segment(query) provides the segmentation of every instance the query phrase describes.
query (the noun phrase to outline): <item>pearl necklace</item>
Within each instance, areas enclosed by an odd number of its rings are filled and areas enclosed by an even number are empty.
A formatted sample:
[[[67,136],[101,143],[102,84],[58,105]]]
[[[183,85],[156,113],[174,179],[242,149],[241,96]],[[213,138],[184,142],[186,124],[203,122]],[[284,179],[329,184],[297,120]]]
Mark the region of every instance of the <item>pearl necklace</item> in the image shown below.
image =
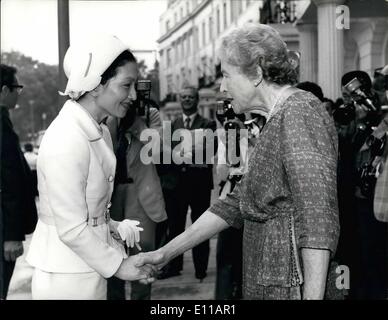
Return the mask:
[[[272,118],[275,113],[275,110],[282,97],[284,96],[284,92],[292,86],[289,85],[287,85],[280,89],[280,90],[277,98],[275,102],[271,108],[268,114],[267,121],[267,122]]]

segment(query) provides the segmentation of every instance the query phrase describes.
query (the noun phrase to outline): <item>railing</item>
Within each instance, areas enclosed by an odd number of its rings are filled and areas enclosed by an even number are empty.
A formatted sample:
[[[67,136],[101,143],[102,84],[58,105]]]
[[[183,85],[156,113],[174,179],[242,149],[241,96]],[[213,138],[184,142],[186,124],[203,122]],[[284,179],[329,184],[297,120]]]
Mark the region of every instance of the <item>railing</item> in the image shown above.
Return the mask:
[[[263,6],[260,10],[260,23],[267,24],[275,23],[279,24],[292,23],[296,20],[296,0],[266,0]]]

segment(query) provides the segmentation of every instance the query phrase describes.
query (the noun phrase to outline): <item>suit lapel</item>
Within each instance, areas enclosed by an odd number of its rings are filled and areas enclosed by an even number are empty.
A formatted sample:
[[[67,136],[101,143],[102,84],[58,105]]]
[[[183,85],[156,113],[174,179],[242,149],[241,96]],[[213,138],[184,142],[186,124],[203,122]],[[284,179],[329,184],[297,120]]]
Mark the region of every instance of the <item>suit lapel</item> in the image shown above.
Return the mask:
[[[132,136],[131,137],[131,138],[128,149],[127,158],[127,169],[131,168],[131,167],[138,157],[139,154],[143,145],[138,139]]]
[[[195,117],[190,129],[192,130],[201,128],[202,124],[202,118],[198,113]]]
[[[89,141],[90,145],[102,168],[105,176],[109,180],[111,176],[114,177],[116,166],[116,158],[113,152],[112,140],[107,126],[104,124],[99,125],[92,118],[78,103],[68,99],[61,111],[68,117],[72,119],[84,133]]]
[[[182,116],[178,118],[177,119],[174,124],[174,128],[173,128],[174,130],[184,128],[183,118]]]
[[[103,131],[103,135],[102,139],[91,142],[91,145],[95,152],[96,157],[97,157],[105,175],[107,179],[108,179],[115,174],[116,164],[116,158],[113,152],[113,148],[111,139],[109,131],[105,125],[102,125]]]

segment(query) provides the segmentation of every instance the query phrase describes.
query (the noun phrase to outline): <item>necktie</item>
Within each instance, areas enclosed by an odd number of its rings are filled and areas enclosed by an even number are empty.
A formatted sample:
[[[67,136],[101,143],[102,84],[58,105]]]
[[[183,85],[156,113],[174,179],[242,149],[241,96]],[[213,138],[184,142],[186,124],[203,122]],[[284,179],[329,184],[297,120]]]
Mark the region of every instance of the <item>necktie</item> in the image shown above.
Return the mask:
[[[185,127],[186,129],[190,129],[190,117],[187,117],[185,120]]]

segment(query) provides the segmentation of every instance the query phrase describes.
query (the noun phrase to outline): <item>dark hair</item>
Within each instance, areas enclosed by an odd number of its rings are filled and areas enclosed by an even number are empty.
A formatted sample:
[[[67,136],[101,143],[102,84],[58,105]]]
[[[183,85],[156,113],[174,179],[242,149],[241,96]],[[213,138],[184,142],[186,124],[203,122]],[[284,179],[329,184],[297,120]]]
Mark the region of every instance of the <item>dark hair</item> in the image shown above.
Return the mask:
[[[313,94],[322,102],[324,101],[324,96],[323,92],[321,88],[318,84],[311,82],[305,81],[307,82],[302,82],[297,84],[296,87],[302,90],[307,91]]]
[[[352,71],[347,73],[343,75],[341,81],[341,85],[344,86],[348,83],[355,78],[359,79],[364,89],[369,90],[370,90],[372,86],[372,82],[371,79],[367,73],[363,71],[357,70],[356,71]]]
[[[328,98],[324,97],[322,101],[323,102],[328,102],[332,104],[333,105],[336,103],[332,100]]]
[[[117,73],[117,68],[124,65],[129,62],[137,62],[136,58],[134,56],[130,50],[125,50],[117,57],[105,71],[102,75],[101,78],[101,84],[105,84],[108,80],[114,77]]]
[[[17,69],[13,67],[3,64],[1,64],[0,67],[0,92],[3,86],[8,86],[11,92],[13,89],[12,85],[14,84],[15,80],[15,74],[17,73]]]
[[[33,145],[30,143],[26,143],[25,145],[24,143],[24,148],[26,152],[32,152],[33,150]]]
[[[192,93],[194,93],[197,100],[199,100],[199,92],[198,88],[195,87],[191,85],[183,85],[180,91],[180,92],[184,90],[190,90],[194,92]]]

